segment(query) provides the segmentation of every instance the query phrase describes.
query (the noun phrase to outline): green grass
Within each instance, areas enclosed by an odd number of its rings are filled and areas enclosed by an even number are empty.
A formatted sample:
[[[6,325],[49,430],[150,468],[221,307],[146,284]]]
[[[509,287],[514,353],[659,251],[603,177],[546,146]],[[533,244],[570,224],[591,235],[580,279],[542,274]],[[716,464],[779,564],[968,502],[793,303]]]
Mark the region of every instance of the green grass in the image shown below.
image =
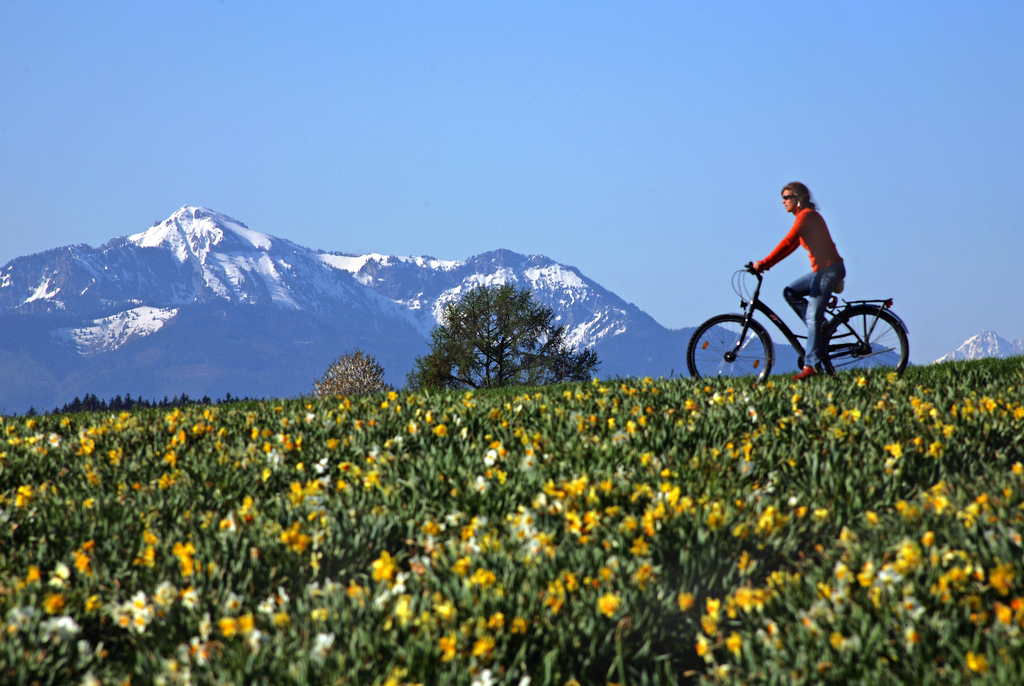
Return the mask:
[[[481,392],[397,393],[329,401],[295,400],[116,414],[4,418],[0,426],[0,682],[99,683],[520,684],[686,683],[701,680],[729,683],[1019,683],[1024,676],[1024,547],[1024,362],[1019,358],[909,368],[902,378],[882,372],[821,378],[799,386],[780,376],[768,382],[617,379],[591,384]]]

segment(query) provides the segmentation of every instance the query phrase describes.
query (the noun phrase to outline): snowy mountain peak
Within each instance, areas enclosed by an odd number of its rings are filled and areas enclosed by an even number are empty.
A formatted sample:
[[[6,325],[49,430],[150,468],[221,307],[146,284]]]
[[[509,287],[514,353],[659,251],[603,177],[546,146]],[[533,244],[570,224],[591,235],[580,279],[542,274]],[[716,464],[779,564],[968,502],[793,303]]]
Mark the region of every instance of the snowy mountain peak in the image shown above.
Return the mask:
[[[984,330],[966,341],[954,351],[936,360],[936,363],[949,361],[982,359],[991,357],[1002,358],[1024,355],[1024,339],[1007,340],[997,335],[994,331]]]
[[[227,253],[250,252],[254,249],[264,251],[271,249],[272,239],[267,235],[251,230],[242,223],[232,218],[205,208],[185,205],[163,222],[155,225],[147,231],[129,236],[128,241],[140,247],[158,247],[171,251],[181,263],[195,258],[200,264],[205,263],[209,253],[216,247],[216,252]]]

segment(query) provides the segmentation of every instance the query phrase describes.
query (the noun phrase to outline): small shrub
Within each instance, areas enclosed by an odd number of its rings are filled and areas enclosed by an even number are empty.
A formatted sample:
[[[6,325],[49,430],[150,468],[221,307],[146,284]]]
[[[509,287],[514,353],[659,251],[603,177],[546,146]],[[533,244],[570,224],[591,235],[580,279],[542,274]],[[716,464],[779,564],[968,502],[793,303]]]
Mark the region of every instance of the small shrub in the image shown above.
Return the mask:
[[[322,378],[313,382],[313,389],[316,396],[322,398],[344,395],[357,395],[376,392],[384,388],[384,370],[374,357],[356,349],[337,358],[330,365]]]

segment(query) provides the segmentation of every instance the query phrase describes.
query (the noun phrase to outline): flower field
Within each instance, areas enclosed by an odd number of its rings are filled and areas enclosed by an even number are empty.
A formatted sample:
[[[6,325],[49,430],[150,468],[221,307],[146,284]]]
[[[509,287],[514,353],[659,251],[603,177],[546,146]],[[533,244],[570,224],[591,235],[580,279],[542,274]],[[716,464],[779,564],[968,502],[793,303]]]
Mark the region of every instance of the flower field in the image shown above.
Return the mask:
[[[756,387],[750,381],[620,380],[520,390],[519,394],[404,392],[328,400],[288,400],[155,411],[0,419],[0,682],[31,684],[448,684],[899,683],[1024,683],[1024,362],[1017,360],[910,368],[902,379],[884,372],[817,379],[799,386],[780,376]]]

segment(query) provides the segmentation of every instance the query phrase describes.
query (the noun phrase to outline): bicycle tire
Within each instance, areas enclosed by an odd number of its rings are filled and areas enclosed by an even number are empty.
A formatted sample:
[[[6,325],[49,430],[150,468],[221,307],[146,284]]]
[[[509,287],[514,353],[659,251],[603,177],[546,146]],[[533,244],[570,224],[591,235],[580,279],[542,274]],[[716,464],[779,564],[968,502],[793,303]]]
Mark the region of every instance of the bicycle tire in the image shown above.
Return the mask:
[[[897,373],[902,373],[908,364],[909,356],[909,345],[905,328],[897,317],[878,306],[853,306],[841,312],[829,322],[824,333],[826,354],[822,363],[828,373],[840,371],[893,367]]]
[[[737,346],[744,324],[743,315],[726,314],[713,317],[699,326],[690,339],[687,350],[687,367],[692,378],[755,376],[760,381],[769,375],[774,361],[774,348],[768,333],[757,321],[751,320],[747,327],[747,339]],[[738,351],[733,359],[728,359],[734,349]]]

